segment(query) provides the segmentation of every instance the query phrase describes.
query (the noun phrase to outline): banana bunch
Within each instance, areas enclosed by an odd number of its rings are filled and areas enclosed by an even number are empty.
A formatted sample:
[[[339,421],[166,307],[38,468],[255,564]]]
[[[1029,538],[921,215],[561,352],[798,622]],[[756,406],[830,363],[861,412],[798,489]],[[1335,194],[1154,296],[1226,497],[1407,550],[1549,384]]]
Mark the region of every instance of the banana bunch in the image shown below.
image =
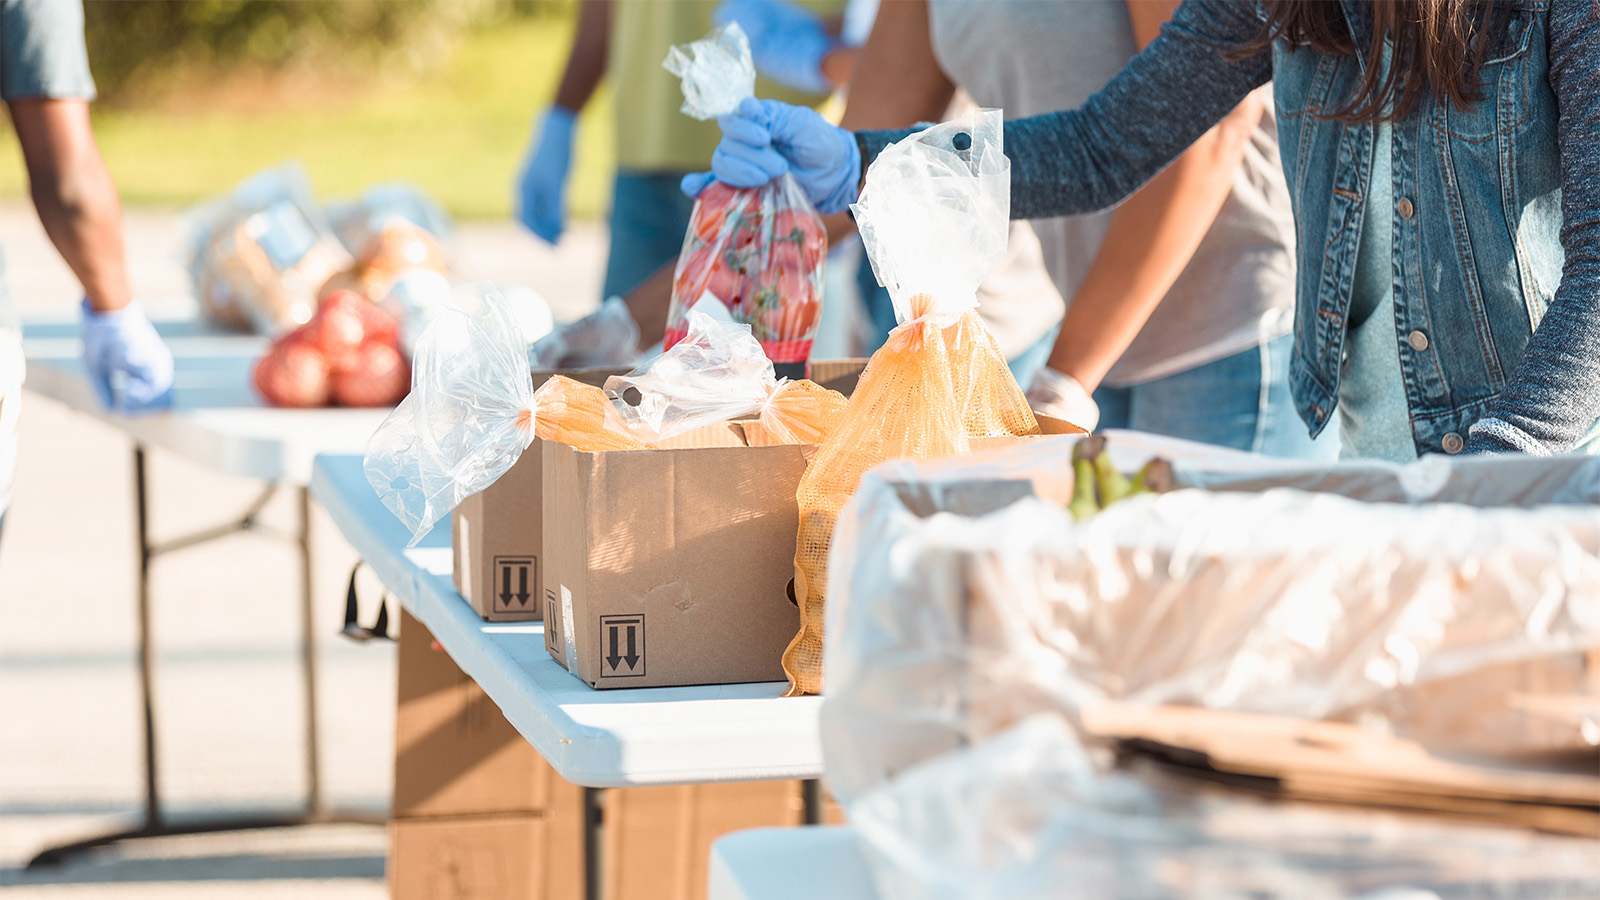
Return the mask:
[[[1106,439],[1100,435],[1092,435],[1080,441],[1073,451],[1074,493],[1067,509],[1076,521],[1082,521],[1114,503],[1136,494],[1163,493],[1172,489],[1174,478],[1171,463],[1161,458],[1152,458],[1131,478],[1117,470],[1106,451]]]

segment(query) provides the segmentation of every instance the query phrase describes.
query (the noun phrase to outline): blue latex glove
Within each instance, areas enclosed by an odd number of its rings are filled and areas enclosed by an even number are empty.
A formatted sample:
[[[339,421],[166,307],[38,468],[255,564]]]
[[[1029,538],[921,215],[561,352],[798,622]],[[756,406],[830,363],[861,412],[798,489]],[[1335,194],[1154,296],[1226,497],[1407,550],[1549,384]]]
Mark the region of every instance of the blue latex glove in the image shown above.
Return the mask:
[[[560,106],[552,105],[542,118],[537,138],[530,146],[519,173],[515,206],[517,219],[538,237],[551,244],[557,242],[564,228],[566,183],[571,163],[572,147],[577,114]]]
[[[736,21],[748,35],[754,64],[760,74],[786,87],[813,94],[827,94],[833,89],[821,71],[823,57],[843,44],[838,38],[828,34],[822,19],[817,13],[790,0],[724,0],[713,13],[713,21],[720,26]]]
[[[174,370],[171,352],[136,302],[119,311],[101,312],[93,311],[86,298],[82,304],[82,337],[83,359],[90,381],[105,408],[120,412],[138,412],[163,409],[170,407]]]
[[[717,119],[724,135],[714,153],[711,173],[693,173],[682,179],[681,188],[693,198],[714,179],[739,188],[757,188],[790,171],[812,204],[824,215],[843,211],[857,199],[861,170],[860,152],[853,133],[832,124],[811,109],[769,100],[745,99],[736,113]]]

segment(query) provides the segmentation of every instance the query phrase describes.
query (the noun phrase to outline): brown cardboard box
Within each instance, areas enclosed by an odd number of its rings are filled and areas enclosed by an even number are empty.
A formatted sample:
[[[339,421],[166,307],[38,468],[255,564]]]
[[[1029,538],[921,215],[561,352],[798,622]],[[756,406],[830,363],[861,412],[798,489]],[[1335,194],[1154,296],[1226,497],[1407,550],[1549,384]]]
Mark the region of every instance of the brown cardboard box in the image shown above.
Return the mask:
[[[583,895],[583,877],[581,820],[564,822],[537,815],[394,819],[390,825],[390,853],[387,871],[390,900],[579,900]],[[569,840],[556,840],[564,830]]]
[[[798,627],[798,611],[788,593],[798,515],[793,495],[813,448],[789,445],[751,447],[741,423],[722,423],[664,442],[664,450],[596,454],[549,442],[543,448],[545,534],[549,535],[545,580],[546,648],[554,658],[592,686],[606,688],[782,680],[781,652]],[[819,385],[850,392],[865,364],[862,360],[814,361],[811,372]]]
[[[798,628],[798,610],[788,597],[798,516],[794,493],[813,447],[793,445],[746,447],[737,425],[723,423],[666,442],[671,449],[601,453],[580,452],[560,443],[546,443],[544,465],[548,576],[546,582],[546,646],[554,658],[587,683],[599,688],[782,681],[781,653]]]
[[[452,554],[454,583],[457,589],[479,615],[489,621],[528,621],[542,618],[542,541],[540,441],[535,440],[506,474],[488,488],[465,499],[452,514]],[[587,384],[601,386],[608,376],[625,374],[630,370],[608,366],[581,369],[533,372],[532,379],[535,390],[556,374]]]
[[[567,786],[504,717],[480,687],[461,671],[445,652],[432,649],[433,637],[410,613],[402,610],[399,638],[395,776],[391,816],[396,818],[493,814],[538,814],[550,807],[555,791]]]
[[[752,828],[802,824],[797,781],[749,783],[627,789],[606,792],[606,897],[610,900],[699,900],[707,896],[711,842],[731,832]]]
[[[395,780],[388,872],[391,900],[580,900],[584,886],[584,838],[583,789],[564,781],[504,718],[485,694],[439,649],[422,623],[401,611]],[[612,900],[705,897],[710,843],[728,832],[744,828],[800,824],[802,816],[799,782],[776,782],[614,790],[604,792],[606,896]]]
[[[543,579],[541,441],[535,440],[506,474],[485,490],[465,499],[452,515],[452,556],[455,587],[479,615],[490,621],[515,621],[540,620],[544,607],[545,586]],[[819,384],[845,394],[851,393],[865,364],[863,359],[813,361],[811,375]],[[627,374],[628,369],[599,367],[583,369],[533,372],[534,389],[557,373],[587,384],[602,386],[608,376]]]
[[[798,629],[798,612],[792,594],[798,515],[795,493],[815,445],[769,445],[746,438],[747,423],[725,423],[681,436],[657,450],[593,453],[550,442],[543,448],[545,532],[548,536],[545,626],[546,651],[576,676],[599,689],[784,680],[781,654]],[[1041,419],[1046,434],[1077,433],[1071,424]],[[1008,438],[977,442],[983,448],[1031,438]]]

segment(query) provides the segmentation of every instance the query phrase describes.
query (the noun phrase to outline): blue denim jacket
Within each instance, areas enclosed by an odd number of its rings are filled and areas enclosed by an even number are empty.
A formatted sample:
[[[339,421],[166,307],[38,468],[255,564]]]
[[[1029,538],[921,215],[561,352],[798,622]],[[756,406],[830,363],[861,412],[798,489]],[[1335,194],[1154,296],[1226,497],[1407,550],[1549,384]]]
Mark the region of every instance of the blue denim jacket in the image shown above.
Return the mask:
[[[1600,0],[1519,0],[1483,72],[1483,99],[1465,111],[1430,98],[1393,129],[1393,260],[1395,312],[1403,384],[1418,452],[1511,451],[1554,453],[1571,449],[1600,420]],[[1082,108],[1006,123],[1006,153],[1012,160],[1012,216],[1038,218],[1081,213],[1114,205],[1140,187],[1258,86],[1273,80],[1283,165],[1295,208],[1299,267],[1291,384],[1302,419],[1317,434],[1336,412],[1350,301],[1373,158],[1374,128],[1328,121],[1313,114],[1337,107],[1360,78],[1371,28],[1359,0],[1341,0],[1361,54],[1332,57],[1279,42],[1268,52],[1233,62],[1220,55],[1252,38],[1262,25],[1257,7],[1234,0],[1187,0],[1155,41]],[[906,131],[859,134],[866,161]]]

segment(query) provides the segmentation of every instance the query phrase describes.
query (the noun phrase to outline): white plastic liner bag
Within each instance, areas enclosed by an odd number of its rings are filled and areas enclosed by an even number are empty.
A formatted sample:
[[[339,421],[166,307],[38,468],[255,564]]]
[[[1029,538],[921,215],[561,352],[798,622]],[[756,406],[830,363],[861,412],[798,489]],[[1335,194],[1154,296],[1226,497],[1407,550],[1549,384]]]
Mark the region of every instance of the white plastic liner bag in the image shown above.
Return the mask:
[[[829,786],[846,803],[897,771],[949,749],[988,737],[1039,711],[1068,717],[1100,700],[1189,705],[1286,716],[1379,722],[1434,746],[1479,753],[1522,741],[1484,713],[1433,722],[1439,707],[1480,700],[1479,673],[1533,661],[1568,659],[1600,643],[1600,460],[1495,458],[1331,467],[1349,477],[1323,483],[1428,498],[1427,502],[1369,502],[1335,494],[1273,487],[1251,492],[1187,490],[1130,498],[1079,524],[1064,511],[1073,440],[1063,438],[965,461],[895,462],[873,471],[841,516],[830,567],[825,699],[821,724]],[[1497,505],[1451,503],[1450,483]],[[1177,462],[1180,481],[1204,467]],[[1242,482],[1249,471],[1239,464],[1228,478]]]

